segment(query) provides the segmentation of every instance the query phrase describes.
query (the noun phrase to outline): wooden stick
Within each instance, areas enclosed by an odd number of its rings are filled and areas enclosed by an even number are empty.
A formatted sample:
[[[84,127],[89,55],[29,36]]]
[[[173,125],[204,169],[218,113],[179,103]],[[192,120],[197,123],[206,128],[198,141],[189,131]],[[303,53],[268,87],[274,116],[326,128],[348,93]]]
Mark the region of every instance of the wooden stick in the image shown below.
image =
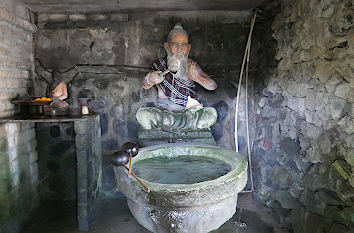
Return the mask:
[[[129,168],[128,173],[129,178],[132,172],[131,169],[132,171],[132,153],[130,152]]]
[[[148,193],[150,193],[150,189],[149,186],[148,186],[137,176],[136,176],[134,172],[131,172],[131,173],[136,180],[146,189]],[[124,168],[128,171],[129,171],[129,168],[125,165],[123,163]]]
[[[247,53],[249,53],[250,46],[252,35],[253,30],[256,18],[257,12],[256,10],[251,21],[251,26],[247,41],[246,48],[244,54],[240,72],[239,79],[237,94],[236,100],[235,115],[235,129],[234,136],[235,142],[236,152],[239,152],[238,143],[238,124],[237,126],[238,118],[238,113],[240,93],[242,81],[243,73],[246,60],[247,56]]]

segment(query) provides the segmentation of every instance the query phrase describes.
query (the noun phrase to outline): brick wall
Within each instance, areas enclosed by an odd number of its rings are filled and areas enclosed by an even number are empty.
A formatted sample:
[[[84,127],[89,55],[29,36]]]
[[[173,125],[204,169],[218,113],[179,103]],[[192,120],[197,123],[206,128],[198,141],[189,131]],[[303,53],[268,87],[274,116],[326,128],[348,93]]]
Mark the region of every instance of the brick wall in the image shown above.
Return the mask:
[[[31,78],[34,69],[33,42],[33,34],[35,30],[35,26],[30,21],[31,13],[22,6],[18,4],[13,3],[13,8],[9,2],[9,4],[4,3],[0,5],[0,117],[5,117],[14,114],[16,110],[15,106],[9,101],[17,96],[26,94],[31,88],[32,83]]]
[[[8,124],[0,124],[0,233],[15,231],[28,214],[38,203],[38,168],[37,164],[38,156],[36,149],[37,144],[35,136],[34,123],[10,123]],[[14,115],[18,110],[16,106],[11,103],[11,99],[21,95],[27,94],[31,89],[32,81],[31,79],[34,65],[33,58],[33,34],[36,28],[32,23],[33,14],[27,8],[15,1],[5,0],[0,2],[0,117],[6,117]]]

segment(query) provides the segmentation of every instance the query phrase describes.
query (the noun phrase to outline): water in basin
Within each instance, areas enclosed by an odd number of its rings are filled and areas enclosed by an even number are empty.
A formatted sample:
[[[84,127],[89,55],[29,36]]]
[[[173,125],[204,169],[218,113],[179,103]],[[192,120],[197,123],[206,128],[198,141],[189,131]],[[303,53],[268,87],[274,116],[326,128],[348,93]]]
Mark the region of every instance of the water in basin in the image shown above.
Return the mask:
[[[134,163],[133,170],[136,174],[138,176],[145,180],[152,182],[164,184],[192,184],[215,179],[228,173],[231,169],[229,165],[221,160],[204,156],[199,156],[179,155],[181,156],[151,158],[138,161]]]

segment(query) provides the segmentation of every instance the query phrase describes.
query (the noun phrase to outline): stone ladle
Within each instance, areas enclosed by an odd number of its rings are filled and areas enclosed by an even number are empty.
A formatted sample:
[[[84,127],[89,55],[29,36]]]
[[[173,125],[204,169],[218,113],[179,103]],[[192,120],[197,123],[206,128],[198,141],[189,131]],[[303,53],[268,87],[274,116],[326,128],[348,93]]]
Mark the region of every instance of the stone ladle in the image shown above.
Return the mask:
[[[125,165],[130,161],[129,154],[125,151],[115,151],[111,156],[111,161],[113,165],[118,166],[123,166],[128,172],[129,170],[129,168]],[[145,188],[148,193],[150,192],[150,187],[145,184],[134,172],[131,172],[131,175]]]

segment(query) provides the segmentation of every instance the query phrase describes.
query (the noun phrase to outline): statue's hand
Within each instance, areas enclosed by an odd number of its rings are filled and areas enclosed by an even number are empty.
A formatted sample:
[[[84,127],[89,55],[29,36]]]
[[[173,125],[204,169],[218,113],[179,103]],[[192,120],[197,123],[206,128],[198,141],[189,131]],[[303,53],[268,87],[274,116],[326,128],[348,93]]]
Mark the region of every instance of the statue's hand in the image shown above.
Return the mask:
[[[149,81],[154,84],[158,84],[162,82],[164,79],[165,78],[161,71],[154,71],[150,74],[149,79]]]
[[[188,75],[189,79],[194,80],[192,81],[197,81],[197,80],[199,76],[199,74],[197,68],[197,63],[194,61],[192,61],[188,63]]]

